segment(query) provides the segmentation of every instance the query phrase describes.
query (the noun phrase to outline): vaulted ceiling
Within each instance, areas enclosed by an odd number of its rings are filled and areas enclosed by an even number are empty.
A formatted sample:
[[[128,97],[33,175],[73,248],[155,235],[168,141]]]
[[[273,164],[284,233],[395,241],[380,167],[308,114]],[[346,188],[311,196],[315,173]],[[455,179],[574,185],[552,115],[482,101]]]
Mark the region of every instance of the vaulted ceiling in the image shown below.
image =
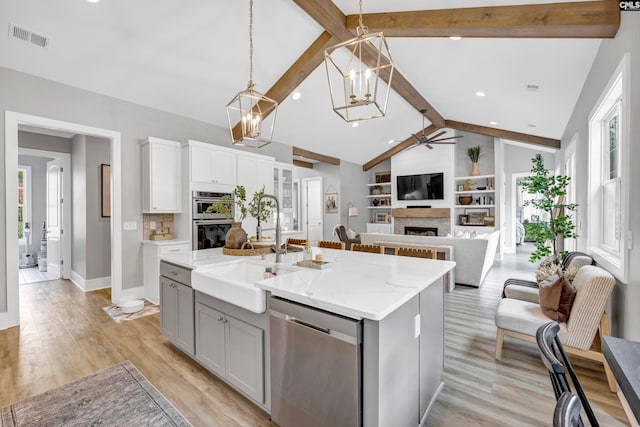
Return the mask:
[[[371,167],[389,149],[398,150],[412,142],[409,136],[422,130],[421,108],[427,108],[429,130],[446,127],[550,145],[558,144],[602,39],[615,36],[620,21],[616,1],[545,3],[539,0],[363,0],[364,22],[372,30],[384,30],[397,69],[386,118],[364,121],[356,128],[340,119],[331,109],[324,67],[321,63],[325,47],[348,38],[355,27],[358,3],[352,0],[254,0],[254,80],[259,91],[268,92],[281,102],[273,140]],[[0,37],[0,65],[91,91],[218,125],[228,127],[224,105],[248,82],[248,1],[106,0],[94,4],[83,0],[23,0],[0,3],[0,26],[12,22],[51,38],[49,48],[42,49],[8,37]],[[289,94],[299,91],[302,97],[294,101]],[[451,35],[462,35],[462,40],[450,40]],[[479,91],[487,93],[483,98],[474,94]]]

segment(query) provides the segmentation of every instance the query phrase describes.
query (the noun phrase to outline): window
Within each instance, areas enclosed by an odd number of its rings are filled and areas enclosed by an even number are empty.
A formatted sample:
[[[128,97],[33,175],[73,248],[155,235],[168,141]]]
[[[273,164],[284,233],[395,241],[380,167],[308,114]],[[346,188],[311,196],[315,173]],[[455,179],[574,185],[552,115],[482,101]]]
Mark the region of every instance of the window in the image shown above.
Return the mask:
[[[628,159],[629,135],[628,125],[629,121],[628,95],[629,61],[628,53],[621,62],[603,93],[589,116],[589,150],[588,249],[594,256],[595,260],[622,281],[626,281],[628,268],[626,242],[626,236],[628,228],[628,164],[623,160]]]
[[[30,209],[29,202],[31,197],[30,190],[30,166],[18,166],[18,186],[17,190],[18,206],[18,234],[19,244],[26,244],[25,231],[25,227],[27,223],[31,224],[30,212],[29,207]]]

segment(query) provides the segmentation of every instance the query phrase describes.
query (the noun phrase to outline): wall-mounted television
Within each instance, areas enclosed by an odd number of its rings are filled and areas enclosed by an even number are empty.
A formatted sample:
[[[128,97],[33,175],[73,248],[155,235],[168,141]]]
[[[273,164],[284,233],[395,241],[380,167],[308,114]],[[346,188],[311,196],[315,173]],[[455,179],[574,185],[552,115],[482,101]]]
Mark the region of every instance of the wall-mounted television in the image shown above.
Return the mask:
[[[422,174],[401,176],[397,176],[397,200],[440,200],[444,199],[444,177],[443,173],[431,173],[427,174]]]

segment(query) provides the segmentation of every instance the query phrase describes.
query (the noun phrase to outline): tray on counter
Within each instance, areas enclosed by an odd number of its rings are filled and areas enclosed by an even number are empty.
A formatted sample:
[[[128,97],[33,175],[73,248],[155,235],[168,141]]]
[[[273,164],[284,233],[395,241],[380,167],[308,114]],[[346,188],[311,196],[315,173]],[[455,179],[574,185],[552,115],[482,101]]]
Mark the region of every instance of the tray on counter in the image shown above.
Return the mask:
[[[298,261],[296,265],[302,267],[316,269],[323,270],[321,269],[326,269],[331,267],[329,262],[323,261],[320,262],[312,260],[310,261]]]

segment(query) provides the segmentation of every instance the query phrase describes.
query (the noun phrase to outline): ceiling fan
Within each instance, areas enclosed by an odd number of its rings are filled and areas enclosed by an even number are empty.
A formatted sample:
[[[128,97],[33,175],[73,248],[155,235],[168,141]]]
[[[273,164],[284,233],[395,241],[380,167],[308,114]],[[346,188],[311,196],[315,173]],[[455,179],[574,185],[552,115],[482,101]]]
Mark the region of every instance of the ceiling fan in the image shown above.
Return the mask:
[[[441,131],[434,135],[427,137],[424,132],[425,126],[425,117],[426,109],[419,110],[422,114],[422,135],[415,134],[411,134],[418,140],[416,146],[423,144],[429,149],[433,149],[433,144],[455,144],[455,139],[462,138],[464,137],[462,135],[456,136],[450,136],[438,138],[447,132],[445,130]]]

